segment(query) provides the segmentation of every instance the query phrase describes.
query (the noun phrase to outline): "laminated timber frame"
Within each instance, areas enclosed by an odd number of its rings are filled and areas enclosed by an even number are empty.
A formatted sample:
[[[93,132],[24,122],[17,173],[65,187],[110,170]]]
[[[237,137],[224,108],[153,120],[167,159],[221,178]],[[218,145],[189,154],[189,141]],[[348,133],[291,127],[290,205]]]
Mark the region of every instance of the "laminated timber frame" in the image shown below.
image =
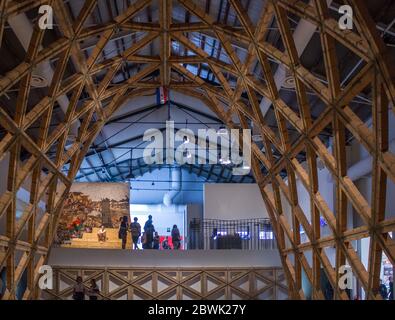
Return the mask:
[[[180,268],[145,268],[77,267],[54,266],[54,289],[41,291],[41,298],[47,300],[72,300],[73,287],[77,276],[82,276],[84,286],[89,289],[89,282],[94,278],[100,289],[100,300],[143,300],[157,299],[161,300],[206,299],[214,300],[219,299],[250,299],[267,300],[286,299],[288,292],[284,271],[280,268]]]
[[[199,99],[212,109],[230,128],[250,128],[251,122],[263,136],[264,152],[253,142],[253,172],[273,224],[291,299],[304,299],[301,279],[303,270],[312,286],[312,299],[324,299],[320,284],[321,271],[325,273],[333,289],[335,299],[348,299],[347,294],[338,285],[340,267],[348,262],[368,299],[380,299],[378,292],[381,257],[383,251],[394,266],[395,260],[395,241],[388,233],[395,230],[395,219],[385,217],[387,179],[395,180],[395,157],[388,147],[388,114],[395,111],[395,78],[390,57],[362,0],[345,0],[354,10],[355,30],[340,30],[337,21],[330,17],[325,1],[313,0],[308,4],[297,0],[269,0],[258,22],[255,26],[239,0],[229,0],[242,27],[236,29],[216,23],[206,11],[190,0],[160,0],[158,23],[133,23],[132,18],[150,4],[151,0],[136,1],[110,23],[85,28],[84,23],[96,7],[97,0],[86,0],[75,22],[61,0],[30,0],[22,1],[0,0],[0,44],[7,19],[46,4],[52,5],[62,37],[45,48],[41,46],[45,31],[36,26],[24,61],[0,78],[0,97],[12,88],[19,87],[13,115],[0,106],[0,124],[6,133],[0,142],[0,160],[8,158],[7,191],[0,196],[0,218],[6,217],[6,232],[0,236],[0,269],[7,268],[6,291],[2,299],[14,299],[17,285],[25,271],[28,279],[24,299],[37,299],[38,268],[46,262],[57,225],[58,216],[73,180],[90,145],[111,116],[130,97],[151,93],[154,88],[162,85]],[[301,65],[287,17],[291,13],[313,23],[319,31],[327,80],[327,85]],[[373,179],[370,205],[347,175],[345,134],[347,130],[372,156]],[[35,106],[28,108],[33,68],[44,60],[57,58],[56,69],[47,95]],[[295,79],[298,113],[281,100],[269,60],[285,66]],[[341,86],[335,43],[345,46],[364,62],[364,66],[345,86]],[[119,29],[144,32],[144,36],[117,57],[101,60],[102,51]],[[229,64],[210,56],[188,39],[187,32],[211,32],[233,63]],[[352,99],[368,86],[372,89],[372,128],[361,121],[349,105]],[[336,193],[335,207],[332,211],[319,191],[317,167],[319,158],[333,177]],[[53,131],[49,130],[56,98],[68,93],[72,96],[64,120]],[[186,69],[184,63],[206,63],[222,86],[215,87]],[[123,83],[111,86],[111,81],[125,61],[139,63],[143,68]],[[200,23],[186,24],[172,23],[172,7],[175,1],[199,19]],[[260,95],[272,102],[279,133],[275,133],[266,123],[259,106]],[[23,184],[30,182],[30,202],[20,218],[16,218],[17,192]],[[370,239],[368,269],[363,264],[351,242],[366,237]],[[264,40],[273,19],[277,24],[285,50],[281,51]],[[313,91],[326,107],[318,119],[312,119],[306,90]],[[304,212],[299,202],[296,181],[297,176],[309,193],[310,212]],[[156,38],[160,38],[160,56],[140,56],[137,52]],[[364,223],[360,227],[347,229],[347,204],[352,205]],[[329,125],[333,129],[334,147],[331,152],[317,135]],[[93,37],[99,39],[87,59],[81,52],[80,41]],[[178,42],[196,55],[192,56],[171,56],[171,42]],[[79,120],[80,124],[77,138],[69,148],[65,148],[69,131]],[[248,48],[247,58],[242,62],[233,48],[234,40]],[[320,236],[320,215],[327,221],[332,235]],[[63,79],[66,66],[70,59],[77,71],[71,78]],[[327,247],[336,247],[336,262],[333,266],[325,252]],[[38,120],[41,126],[37,137],[30,136],[27,129]],[[261,66],[264,82],[251,72],[255,62]],[[289,140],[288,125],[300,132],[297,141]],[[237,76],[237,86],[232,88],[223,72]],[[296,157],[301,151],[306,153],[308,166],[300,164]],[[98,83],[94,83],[95,75],[104,69],[107,75]],[[292,217],[289,222],[284,212],[285,201],[291,208]],[[143,81],[158,70],[160,75],[159,81]],[[39,216],[39,201],[46,201],[45,213]],[[79,106],[79,100],[84,89],[90,97]],[[301,226],[309,239],[302,243],[299,235]],[[30,157],[21,163],[20,156],[23,149]],[[28,241],[19,240],[24,229],[28,234]],[[272,149],[278,150],[282,156],[275,161]],[[56,147],[56,156],[50,158],[46,153]],[[66,163],[70,169],[67,175],[61,170]],[[280,175],[282,169],[288,173],[285,180]],[[243,93],[247,93],[248,101],[240,99]]]

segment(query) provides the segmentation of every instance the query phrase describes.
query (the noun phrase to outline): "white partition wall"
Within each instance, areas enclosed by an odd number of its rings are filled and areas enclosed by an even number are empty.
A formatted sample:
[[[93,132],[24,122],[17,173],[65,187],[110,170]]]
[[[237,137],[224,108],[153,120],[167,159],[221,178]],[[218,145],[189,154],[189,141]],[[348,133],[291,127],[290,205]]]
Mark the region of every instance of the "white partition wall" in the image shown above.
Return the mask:
[[[185,216],[186,206],[180,205],[176,205],[166,206],[161,204],[157,205],[131,204],[130,209],[131,221],[134,217],[138,217],[138,221],[141,225],[143,227],[145,223],[148,218],[148,215],[152,215],[153,219],[153,223],[157,232],[162,236],[171,235],[170,231],[175,223],[179,229],[182,236],[184,236],[184,232]]]
[[[204,218],[207,219],[235,220],[240,219],[267,218],[268,214],[257,184],[204,184]]]

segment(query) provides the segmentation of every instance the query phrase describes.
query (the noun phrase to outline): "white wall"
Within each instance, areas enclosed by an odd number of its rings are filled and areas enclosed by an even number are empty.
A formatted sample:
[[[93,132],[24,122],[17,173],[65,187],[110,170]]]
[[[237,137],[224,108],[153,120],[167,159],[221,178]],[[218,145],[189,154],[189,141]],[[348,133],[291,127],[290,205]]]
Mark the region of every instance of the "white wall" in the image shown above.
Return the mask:
[[[132,204],[159,204],[163,203],[163,197],[165,193],[171,190],[171,186],[169,170],[167,167],[162,169],[157,169],[152,171],[152,173],[147,173],[142,176],[130,181],[131,185],[130,200]],[[193,173],[190,173],[186,170],[182,170],[182,178],[181,191],[174,199],[174,204],[187,204],[194,203],[203,204],[203,187],[204,179]],[[155,184],[151,185],[153,181]]]
[[[226,220],[241,219],[264,218],[269,217],[259,189],[258,184],[204,184],[204,218],[209,219],[221,219]]]

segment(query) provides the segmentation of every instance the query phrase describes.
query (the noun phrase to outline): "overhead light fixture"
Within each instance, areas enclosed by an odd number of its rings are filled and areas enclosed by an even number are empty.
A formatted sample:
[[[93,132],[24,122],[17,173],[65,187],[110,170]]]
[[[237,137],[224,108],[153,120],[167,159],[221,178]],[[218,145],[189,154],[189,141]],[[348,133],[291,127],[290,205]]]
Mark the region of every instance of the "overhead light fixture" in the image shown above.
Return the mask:
[[[243,165],[242,169],[243,168],[245,170],[250,170],[251,168],[251,167],[247,165]]]
[[[220,163],[224,165],[228,165],[231,164],[231,160],[229,159],[224,159],[220,158],[219,161]]]
[[[219,130],[217,132],[218,135],[227,135],[228,133],[228,131],[226,127],[224,126],[220,126]]]

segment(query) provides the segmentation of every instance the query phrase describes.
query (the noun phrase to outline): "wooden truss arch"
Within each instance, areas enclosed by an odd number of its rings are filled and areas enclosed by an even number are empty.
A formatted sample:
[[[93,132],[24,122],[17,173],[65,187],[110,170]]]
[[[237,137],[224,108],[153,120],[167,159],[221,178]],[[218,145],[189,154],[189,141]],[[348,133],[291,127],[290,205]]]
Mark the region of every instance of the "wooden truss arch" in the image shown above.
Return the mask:
[[[6,293],[2,299],[13,299],[22,274],[27,271],[28,283],[24,299],[37,298],[38,269],[46,262],[56,229],[58,216],[73,180],[89,147],[112,114],[129,98],[150,92],[161,85],[202,100],[231,128],[258,128],[263,138],[265,153],[253,143],[253,170],[274,227],[291,299],[303,299],[302,269],[312,285],[314,299],[324,298],[320,288],[320,272],[324,271],[333,288],[336,299],[348,299],[347,294],[338,285],[340,266],[349,263],[369,299],[378,299],[381,252],[395,265],[395,242],[388,232],[395,231],[395,219],[385,217],[386,190],[387,180],[395,181],[395,156],[388,148],[388,114],[395,111],[395,74],[391,65],[391,59],[362,1],[346,0],[355,12],[355,30],[342,30],[335,19],[330,16],[325,1],[315,0],[308,4],[303,1],[285,0],[269,0],[257,25],[253,24],[240,0],[229,0],[242,28],[236,30],[217,23],[192,0],[159,0],[159,21],[155,23],[136,23],[131,19],[154,0],[136,1],[110,23],[86,28],[84,23],[97,5],[97,0],[85,1],[78,18],[73,21],[62,0],[32,0],[22,1],[0,0],[0,45],[7,19],[36,8],[44,3],[53,6],[56,21],[63,36],[43,49],[42,44],[45,31],[36,26],[24,61],[0,78],[0,97],[12,88],[20,88],[13,115],[0,106],[0,125],[6,132],[0,143],[0,161],[8,157],[7,191],[0,196],[0,217],[6,217],[6,233],[0,236],[0,269],[7,268]],[[314,24],[319,32],[327,79],[326,85],[301,64],[288,20],[290,13]],[[347,175],[345,131],[350,132],[372,157],[374,171],[370,204]],[[56,69],[47,95],[33,107],[28,108],[33,68],[45,60],[57,58]],[[295,81],[299,112],[295,112],[280,96],[275,83],[270,61],[284,66],[292,75]],[[364,67],[345,85],[341,86],[335,43],[346,47],[362,60]],[[104,48],[120,29],[145,32],[144,36],[121,54],[108,60],[100,59]],[[187,32],[208,31],[220,42],[232,64],[211,57],[187,37]],[[372,126],[368,128],[349,106],[350,101],[368,85],[373,89]],[[319,190],[317,162],[318,158],[334,178],[336,198],[335,207],[331,210]],[[49,130],[56,99],[65,93],[72,97],[63,121],[53,130]],[[123,83],[112,87],[111,82],[125,60],[140,63],[143,68]],[[220,83],[220,87],[208,83],[185,68],[184,63],[206,63]],[[181,5],[201,21],[189,24],[172,23],[172,8],[174,3]],[[272,102],[279,133],[267,126],[259,106],[260,96]],[[356,253],[351,241],[370,237],[369,263],[366,269]],[[29,183],[30,201],[20,218],[16,219],[16,200],[18,189]],[[274,18],[277,24],[284,47],[282,51],[265,41],[265,36]],[[327,107],[317,119],[312,119],[306,90],[312,91]],[[296,181],[298,177],[309,194],[310,212],[304,212],[299,202]],[[347,229],[347,204],[352,205],[364,223],[362,227]],[[160,56],[140,56],[137,51],[158,38],[160,42]],[[334,148],[331,152],[317,135],[329,125],[333,129]],[[88,59],[81,53],[79,42],[97,36],[95,47]],[[171,56],[172,42],[178,42],[195,55]],[[232,47],[235,41],[248,48],[247,58],[242,62]],[[65,148],[70,129],[80,121],[77,138],[69,148]],[[336,265],[332,266],[324,250],[332,245],[336,248]],[[320,231],[320,215],[326,220],[332,235],[321,236]],[[78,71],[70,78],[64,79],[65,68],[70,60]],[[37,121],[41,124],[38,137],[29,136],[28,129]],[[257,61],[265,78],[259,80],[250,69]],[[238,76],[237,86],[232,87],[223,72]],[[298,132],[299,138],[292,142],[289,136],[289,126]],[[292,217],[289,222],[284,212],[285,203],[291,207]],[[95,75],[103,70],[107,73],[99,83],[95,83]],[[296,159],[301,152],[306,154],[306,167]],[[84,89],[90,96],[80,105],[79,100]],[[300,236],[301,226],[309,239],[302,243]],[[160,75],[158,80],[144,80],[157,71]],[[20,159],[21,149],[30,155],[23,163]],[[48,157],[48,150],[56,147],[56,157]],[[45,212],[39,215],[40,201],[45,201]],[[282,154],[278,160],[274,158],[272,152],[274,148]],[[22,230],[28,230],[28,239],[20,240]],[[61,170],[66,163],[70,169],[67,175]],[[279,175],[282,169],[287,172],[286,180]],[[312,265],[308,263],[307,254],[312,256]],[[249,99],[240,99],[245,92]]]

